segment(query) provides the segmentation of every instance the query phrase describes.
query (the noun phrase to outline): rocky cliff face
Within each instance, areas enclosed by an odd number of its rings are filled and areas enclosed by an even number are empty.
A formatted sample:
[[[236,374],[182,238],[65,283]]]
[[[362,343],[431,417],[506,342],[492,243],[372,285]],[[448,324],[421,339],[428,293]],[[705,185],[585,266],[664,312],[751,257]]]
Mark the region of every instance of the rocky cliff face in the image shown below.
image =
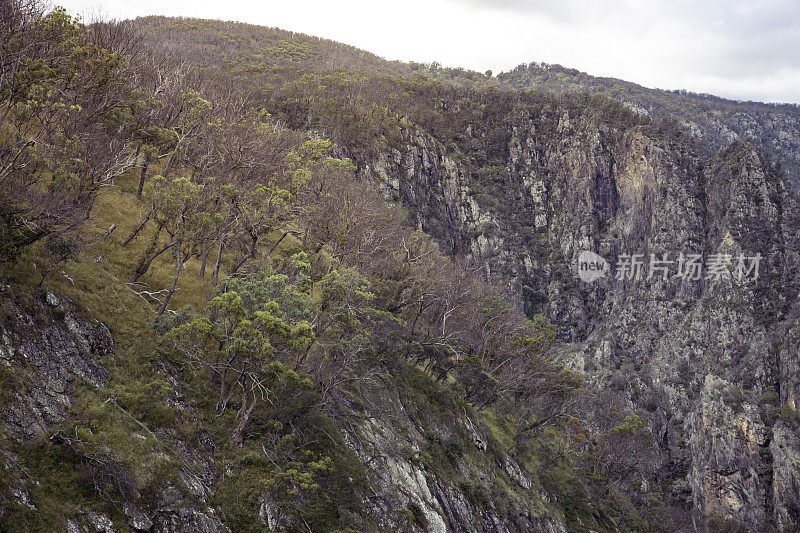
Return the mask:
[[[797,445],[797,306],[800,270],[798,204],[779,172],[755,143],[737,142],[711,157],[704,157],[682,134],[645,127],[619,128],[601,123],[582,113],[552,111],[548,113],[514,112],[506,138],[505,168],[495,168],[489,183],[475,166],[458,159],[431,137],[418,131],[406,131],[403,145],[378,155],[354,153],[363,170],[383,178],[388,191],[409,207],[417,226],[435,236],[450,253],[467,252],[485,265],[487,276],[506,283],[523,298],[527,313],[543,312],[561,326],[561,335],[573,357],[570,364],[602,389],[617,389],[630,406],[647,414],[662,456],[662,471],[676,500],[691,508],[697,530],[732,524],[750,531],[773,527],[785,532],[797,529],[796,475]],[[642,280],[605,278],[588,284],[577,277],[577,257],[585,249],[609,259],[613,274],[625,254],[642,254]],[[705,264],[726,259],[728,275],[713,275],[706,269],[695,279],[678,276],[679,257],[699,256]],[[761,257],[758,276],[735,276],[738,257]],[[480,142],[487,133],[476,123],[463,133],[468,141]],[[673,261],[648,278],[650,256]]]
[[[341,427],[347,444],[368,468],[370,476],[374,476],[376,493],[367,503],[365,511],[375,517],[379,530],[392,531],[408,530],[444,533],[449,531],[468,533],[486,532],[537,531],[560,533],[567,531],[559,505],[552,505],[548,496],[492,438],[488,429],[479,419],[470,417],[465,406],[451,405],[453,413],[438,412],[443,405],[435,400],[423,406],[407,397],[408,389],[399,389],[394,380],[381,380],[362,392],[367,397],[366,410],[355,409],[343,419],[348,422]],[[411,516],[399,515],[392,509],[410,509]]]
[[[40,436],[55,423],[62,421],[71,405],[70,395],[79,383],[84,382],[96,387],[102,386],[110,377],[107,369],[96,360],[94,356],[110,356],[113,352],[113,341],[105,326],[96,322],[86,321],[74,313],[68,304],[49,292],[44,302],[33,299],[26,301],[3,299],[3,321],[0,325],[0,355],[9,374],[24,374],[17,379],[26,384],[26,389],[11,389],[4,418],[6,427],[13,438],[20,441]]]
[[[635,112],[657,118],[678,119],[687,134],[702,141],[705,156],[724,149],[733,141],[754,138],[761,147],[783,166],[787,180],[795,190],[800,189],[800,112],[795,104],[776,105],[753,102],[737,102],[709,95],[647,88],[622,80],[611,78],[600,78],[562,66],[531,63],[527,65],[521,65],[509,72],[498,74],[498,80],[513,87],[558,93],[573,91],[609,95],[624,102]]]
[[[519,294],[528,313],[545,313],[559,325],[566,365],[583,374],[592,385],[650,422],[651,449],[643,450],[637,479],[644,491],[655,484],[666,487],[670,504],[690,511],[696,530],[737,529],[795,531],[800,524],[798,467],[800,463],[798,352],[800,345],[797,296],[800,285],[798,202],[786,189],[782,175],[753,143],[736,143],[710,158],[702,158],[683,136],[646,127],[619,128],[573,110],[554,108],[540,114],[515,110],[505,140],[505,167],[483,172],[421,130],[405,129],[401,143],[388,150],[352,153],[363,171],[384,179],[387,194],[403,201],[419,228],[435,236],[448,253],[467,253],[484,265],[485,275]],[[395,369],[391,380],[377,379],[364,385],[358,404],[341,398],[335,416],[338,432],[370,476],[362,514],[384,530],[433,531],[566,531],[563,502],[553,500],[531,473],[500,447],[481,419],[439,392],[415,389],[407,370]],[[49,434],[58,447],[76,446],[69,436],[51,430],[67,418],[77,388],[108,386],[115,348],[107,327],[85,318],[66,300],[52,294],[21,296],[8,286],[4,291],[1,353],[8,379],[25,387],[8,387],[4,425],[12,442],[29,442]],[[122,515],[79,512],[65,524],[70,531],[179,530],[226,531],[210,504],[219,474],[209,451],[166,433],[151,436],[202,471],[181,467],[176,480],[164,480],[156,498],[141,499],[135,486],[125,496]],[[622,268],[623,254],[642,254],[642,279],[609,276],[589,283],[578,278],[577,258],[584,249],[602,255],[615,268]],[[720,254],[731,257],[730,276],[686,278],[677,275],[679,254],[700,256],[706,262]],[[258,519],[270,530],[291,530],[302,527],[283,518],[278,505],[263,495]],[[12,475],[11,492],[19,505],[37,506],[36,479]],[[757,280],[752,271],[740,281],[735,275],[737,256],[761,256]],[[674,261],[648,278],[650,256]],[[464,135],[478,144],[486,133],[477,122]],[[14,453],[6,454],[6,472],[15,471]],[[179,410],[181,384],[173,381]]]
[[[89,509],[63,510],[69,517],[60,529],[70,533],[109,532],[127,530],[163,532],[180,531],[224,532],[229,531],[214,514],[214,510],[208,506],[208,487],[189,470],[180,470],[176,481],[161,479],[157,500],[145,502],[133,477],[111,452],[87,452],[80,438],[53,429],[68,419],[76,391],[81,387],[101,388],[112,378],[104,362],[113,363],[114,345],[111,334],[105,325],[85,317],[65,298],[4,285],[0,293],[0,362],[3,366],[4,404],[2,419],[4,485],[18,505],[33,513],[45,513],[48,498],[58,497],[22,465],[17,450],[28,453],[38,440],[47,439],[54,449],[63,452],[68,460],[79,463],[86,478],[102,490],[114,490],[116,495],[109,497],[122,508],[122,516],[115,517]],[[24,527],[1,516],[4,528]],[[70,482],[65,479],[61,488],[66,491],[71,490]],[[146,440],[146,436],[135,433],[128,438]],[[187,457],[195,453],[180,442]],[[33,521],[45,529],[44,518]]]

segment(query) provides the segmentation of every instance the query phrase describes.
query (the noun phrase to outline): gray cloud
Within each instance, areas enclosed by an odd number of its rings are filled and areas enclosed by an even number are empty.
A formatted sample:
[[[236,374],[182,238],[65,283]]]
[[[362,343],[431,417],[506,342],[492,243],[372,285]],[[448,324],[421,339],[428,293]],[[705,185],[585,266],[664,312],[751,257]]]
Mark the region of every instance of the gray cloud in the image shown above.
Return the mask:
[[[614,2],[607,0],[597,0],[590,2],[583,2],[579,0],[459,0],[464,3],[473,6],[519,12],[527,14],[535,14],[543,16],[555,22],[568,24],[578,22],[586,12],[591,10],[606,11],[614,8]],[[630,3],[626,0],[623,0],[622,3]]]
[[[566,31],[582,32],[613,33],[619,48],[615,53],[606,48],[600,53],[612,53],[621,56],[647,42],[650,48],[657,48],[659,60],[665,61],[664,68],[672,70],[677,84],[682,80],[705,78],[729,79],[732,87],[742,80],[762,77],[765,87],[775,86],[777,78],[789,71],[800,70],[800,3],[796,0],[623,0],[619,1],[603,0],[459,0],[465,5],[512,12],[542,18]],[[621,70],[615,76],[625,78],[627,73]],[[586,54],[599,53],[595,50],[585,50]],[[654,41],[656,31],[661,41]],[[619,57],[619,65],[625,60]],[[794,94],[795,102],[800,95]]]

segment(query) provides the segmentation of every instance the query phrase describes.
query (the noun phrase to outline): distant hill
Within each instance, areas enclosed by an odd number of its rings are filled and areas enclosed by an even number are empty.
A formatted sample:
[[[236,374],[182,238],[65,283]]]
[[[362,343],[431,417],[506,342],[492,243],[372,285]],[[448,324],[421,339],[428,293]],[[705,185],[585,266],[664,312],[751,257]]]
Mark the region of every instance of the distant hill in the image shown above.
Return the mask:
[[[794,189],[800,188],[800,107],[796,104],[774,104],[734,101],[707,94],[698,94],[680,90],[651,89],[615,78],[597,77],[566,67],[541,63],[531,63],[527,65],[521,65],[509,72],[499,74],[497,78],[504,84],[518,89],[544,91],[557,93],[572,92],[586,92],[592,94],[601,94],[623,101],[639,112],[646,113],[654,118],[678,120],[692,136],[703,140],[708,152],[725,148],[735,139],[752,137],[758,140],[764,149],[780,163]]]
[[[408,76],[423,72],[431,78],[451,81],[455,86],[488,85],[498,85],[497,81],[484,74],[460,68],[446,68],[437,63],[427,64],[387,60],[372,53],[340,42],[272,27],[267,27],[238,22],[155,16],[136,18],[135,24],[148,38],[149,44],[192,63],[217,66],[234,63],[246,63],[253,67],[269,68],[306,69],[312,71],[354,71],[387,77]]]

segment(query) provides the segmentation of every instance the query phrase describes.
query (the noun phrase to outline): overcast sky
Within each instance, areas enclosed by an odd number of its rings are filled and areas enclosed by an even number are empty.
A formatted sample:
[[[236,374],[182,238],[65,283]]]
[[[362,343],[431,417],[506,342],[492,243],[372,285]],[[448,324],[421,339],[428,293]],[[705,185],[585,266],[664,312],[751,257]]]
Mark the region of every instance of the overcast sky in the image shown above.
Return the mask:
[[[531,61],[563,64],[595,75],[612,76],[654,87],[705,92],[736,99],[800,103],[800,0],[377,0],[219,0],[215,1],[159,0],[53,0],[74,13],[85,16],[100,13],[107,17],[125,18],[151,14],[176,15],[241,21],[292,30],[330,38],[366,49],[386,58],[438,63],[497,73]]]

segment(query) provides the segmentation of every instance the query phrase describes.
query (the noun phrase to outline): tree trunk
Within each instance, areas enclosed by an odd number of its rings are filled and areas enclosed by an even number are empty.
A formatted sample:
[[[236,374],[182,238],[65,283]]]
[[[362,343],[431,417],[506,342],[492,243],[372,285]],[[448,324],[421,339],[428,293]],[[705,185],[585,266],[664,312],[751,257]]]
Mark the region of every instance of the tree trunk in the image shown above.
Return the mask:
[[[173,160],[176,155],[176,151],[173,151],[169,156],[165,165],[163,172],[164,177],[168,177],[172,169]]]
[[[269,257],[276,250],[279,245],[289,233],[287,230],[272,246],[267,254]]]
[[[145,256],[137,267],[129,282],[134,283],[149,270],[150,266],[154,260],[169,249],[174,246],[174,243],[170,242],[159,250],[148,257],[146,254]]]
[[[140,232],[146,225],[149,221],[153,212],[152,209],[143,221],[139,223],[135,229],[132,232],[125,240],[122,244],[123,247],[127,246]]]
[[[231,270],[230,274],[233,275],[241,268],[248,259],[252,258],[255,254],[257,244],[258,240],[258,235],[254,230],[251,234],[251,245],[248,251],[237,263]]]
[[[248,424],[254,407],[256,403],[255,395],[249,406],[247,406],[246,395],[243,395],[243,404],[240,419],[239,417],[239,422],[232,435],[232,441],[239,447],[243,447],[244,437],[243,433]]]
[[[208,243],[204,241],[202,252],[202,256],[201,267],[199,276],[200,280],[204,279],[207,261],[208,253],[209,255]]]
[[[181,253],[181,246],[179,241],[177,244],[177,259],[178,263],[176,267],[175,275],[170,288],[159,311],[157,316],[159,317],[163,315],[167,308],[169,300],[174,293],[176,289],[178,280],[184,263]]]
[[[218,254],[212,278],[212,286],[215,287],[217,286],[219,279],[219,274],[221,263],[221,259],[226,240],[227,233],[223,233],[220,239]]]
[[[145,184],[146,176],[150,161],[149,154],[145,153],[144,159],[141,170],[139,182],[137,190],[137,199],[141,200],[144,184]]]

